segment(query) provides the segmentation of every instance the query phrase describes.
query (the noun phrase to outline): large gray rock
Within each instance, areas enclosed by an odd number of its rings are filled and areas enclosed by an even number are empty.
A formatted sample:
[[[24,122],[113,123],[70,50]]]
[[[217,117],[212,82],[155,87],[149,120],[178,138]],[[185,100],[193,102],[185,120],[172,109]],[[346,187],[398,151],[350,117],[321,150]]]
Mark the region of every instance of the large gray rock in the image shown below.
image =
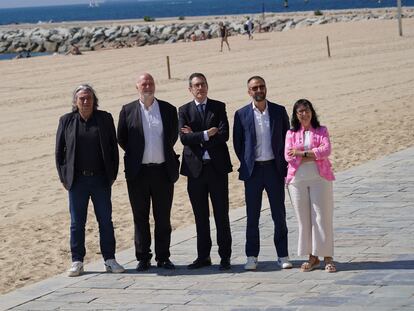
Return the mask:
[[[284,28],[283,27],[283,31],[286,31],[291,29],[295,27],[295,22],[292,20],[288,20],[290,21],[287,21]]]
[[[121,31],[121,34],[119,34],[123,37],[127,37],[130,33],[131,31],[130,27],[126,26],[124,26]]]
[[[147,41],[147,43],[151,45],[156,44],[158,43],[159,39],[159,38],[152,36],[150,36]]]
[[[60,43],[64,41],[65,41],[63,37],[57,34],[54,34],[49,37],[49,41],[54,42]]]
[[[57,52],[58,48],[58,46],[59,46],[57,42],[45,41],[43,44],[44,47],[47,52]]]
[[[119,30],[119,26],[115,26],[113,27],[112,27],[108,29],[104,30],[104,33],[106,37],[113,37]]]
[[[136,47],[137,46],[142,46],[146,45],[148,41],[147,42],[147,37],[143,36],[138,36],[135,42]]]
[[[43,29],[39,28],[34,32],[33,31],[32,36],[35,35],[41,37],[45,39],[48,39],[50,36],[51,35],[50,30],[46,29]]]
[[[306,19],[301,21],[295,25],[295,29],[296,28],[300,29],[299,28],[307,27],[312,25],[312,20],[308,19]]]
[[[166,26],[168,27],[164,27],[164,29],[162,31],[162,35],[168,35],[168,36],[174,33],[178,33],[177,32],[174,26]]]
[[[42,45],[45,40],[45,38],[37,34],[36,35],[32,35],[30,38],[30,41],[39,45]]]
[[[168,44],[175,43],[177,41],[177,37],[176,36],[172,36],[164,43]]]
[[[177,31],[176,35],[178,39],[184,39],[185,37],[185,35],[189,28],[185,26],[182,27],[182,28]]]

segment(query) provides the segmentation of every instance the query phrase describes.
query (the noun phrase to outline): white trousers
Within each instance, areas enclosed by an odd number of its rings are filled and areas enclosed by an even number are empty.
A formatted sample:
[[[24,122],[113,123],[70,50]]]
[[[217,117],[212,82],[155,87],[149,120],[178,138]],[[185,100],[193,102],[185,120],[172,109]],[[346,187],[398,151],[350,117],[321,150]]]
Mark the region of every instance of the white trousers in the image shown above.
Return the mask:
[[[288,186],[289,193],[298,221],[299,226],[298,251],[298,256],[306,256],[311,254],[315,256],[328,257],[333,257],[333,183],[320,176],[317,168],[315,162],[306,162],[301,164],[296,173],[294,178]]]

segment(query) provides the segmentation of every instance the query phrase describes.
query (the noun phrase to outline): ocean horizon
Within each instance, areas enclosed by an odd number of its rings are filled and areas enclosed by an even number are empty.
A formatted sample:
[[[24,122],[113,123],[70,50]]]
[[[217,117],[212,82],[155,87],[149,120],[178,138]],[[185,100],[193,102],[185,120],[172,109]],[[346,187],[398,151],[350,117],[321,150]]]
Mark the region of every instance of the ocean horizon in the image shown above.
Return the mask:
[[[285,7],[285,0],[161,0],[141,0],[116,2],[112,1],[96,0],[88,4],[66,5],[39,7],[15,8],[0,9],[0,25],[31,23],[48,23],[78,21],[141,19],[146,16],[157,19],[158,18],[197,16],[222,15],[270,13],[305,11],[374,8],[396,7],[396,0],[287,0],[288,7]],[[402,0],[402,6],[414,6],[414,0]]]

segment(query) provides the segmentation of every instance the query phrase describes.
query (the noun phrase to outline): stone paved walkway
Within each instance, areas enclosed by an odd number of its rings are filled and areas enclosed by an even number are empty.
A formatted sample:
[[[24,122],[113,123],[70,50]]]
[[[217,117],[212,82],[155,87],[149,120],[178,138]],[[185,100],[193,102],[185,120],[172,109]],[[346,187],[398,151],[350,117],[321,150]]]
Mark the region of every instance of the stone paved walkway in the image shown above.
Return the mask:
[[[275,263],[276,256],[272,241],[272,223],[269,209],[263,209],[261,220],[261,236],[262,242],[258,270],[254,272],[243,271],[244,262],[245,212],[243,207],[231,212],[232,229],[234,241],[233,245],[232,270],[228,272],[218,271],[217,247],[212,250],[213,267],[190,272],[185,266],[195,258],[195,228],[191,226],[173,233],[172,259],[178,268],[174,271],[167,272],[155,267],[144,273],[139,273],[134,270],[136,263],[132,249],[119,253],[118,260],[128,268],[127,273],[118,275],[104,273],[102,262],[86,265],[87,273],[81,277],[71,278],[61,275],[15,291],[0,297],[0,310],[190,310],[194,311],[215,310],[308,310],[348,310],[357,311],[414,310],[414,147],[376,161],[371,162],[338,174],[335,184],[335,257],[339,273],[329,274],[320,269],[306,274],[298,269],[304,258],[296,258],[297,225],[291,205],[287,202],[290,250],[295,269],[281,271]]]

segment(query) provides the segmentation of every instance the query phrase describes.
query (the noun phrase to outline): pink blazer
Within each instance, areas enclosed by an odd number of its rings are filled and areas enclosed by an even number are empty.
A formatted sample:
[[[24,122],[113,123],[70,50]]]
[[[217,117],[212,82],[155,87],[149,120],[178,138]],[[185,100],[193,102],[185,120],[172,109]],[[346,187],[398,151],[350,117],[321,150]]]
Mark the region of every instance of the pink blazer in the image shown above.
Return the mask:
[[[325,126],[320,126],[317,130],[311,127],[310,132],[311,149],[315,154],[316,158],[315,162],[317,166],[320,176],[321,176],[330,181],[335,179],[328,156],[331,154],[331,147],[328,130]],[[286,153],[293,148],[304,151],[304,129],[302,126],[301,129],[296,132],[288,130],[285,141],[285,158],[288,163],[288,170],[286,180],[287,185],[293,178],[302,161],[302,157],[290,156]]]

